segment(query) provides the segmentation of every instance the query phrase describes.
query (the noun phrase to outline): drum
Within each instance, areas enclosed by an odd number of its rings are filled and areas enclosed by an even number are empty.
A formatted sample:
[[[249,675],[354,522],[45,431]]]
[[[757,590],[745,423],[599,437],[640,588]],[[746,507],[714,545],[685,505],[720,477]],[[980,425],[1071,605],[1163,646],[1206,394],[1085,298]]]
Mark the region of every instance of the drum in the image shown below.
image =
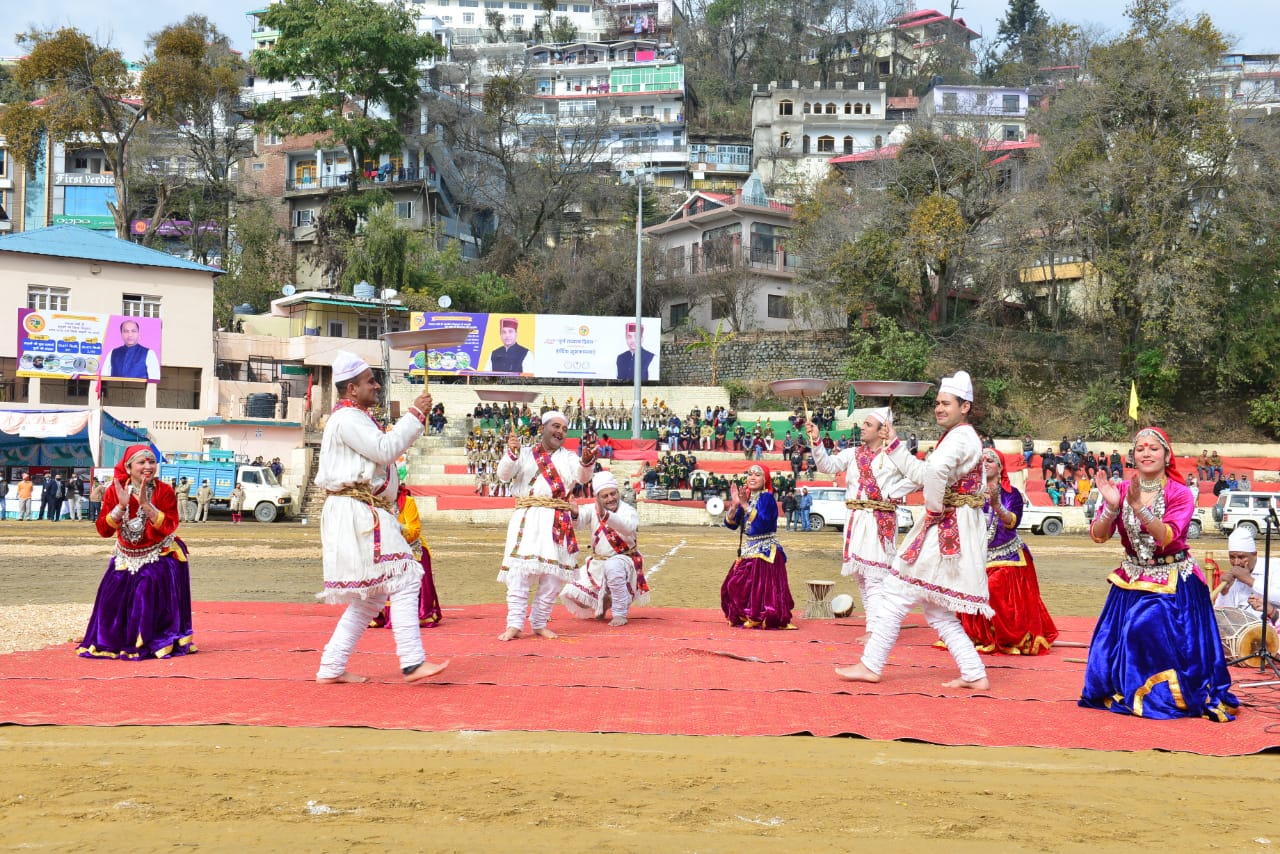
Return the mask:
[[[1239,659],[1236,666],[1254,666],[1256,662],[1255,654],[1263,648],[1263,630],[1261,621],[1258,616],[1240,608],[1226,607],[1214,610],[1225,655],[1228,660]],[[1274,627],[1266,625],[1266,650],[1274,654],[1280,649],[1280,643]]]
[[[844,618],[850,616],[854,607],[854,598],[849,594],[839,594],[832,599],[830,604],[833,615],[837,618]]]
[[[725,505],[723,499],[718,496],[713,496],[706,501],[706,511],[713,516],[717,516],[723,513],[725,509]]]
[[[829,619],[833,617],[831,603],[827,601],[827,597],[834,586],[834,582],[826,580],[808,580],[806,583],[810,592],[810,596],[806,605],[805,618]]]

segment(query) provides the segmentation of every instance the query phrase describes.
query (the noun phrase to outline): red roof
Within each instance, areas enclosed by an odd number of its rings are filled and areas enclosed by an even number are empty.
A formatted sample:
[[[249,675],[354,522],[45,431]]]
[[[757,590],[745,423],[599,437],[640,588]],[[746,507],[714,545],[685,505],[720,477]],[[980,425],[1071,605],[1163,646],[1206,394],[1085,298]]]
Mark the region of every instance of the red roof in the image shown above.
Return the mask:
[[[941,22],[952,22],[975,36],[981,37],[981,34],[968,27],[963,18],[952,19],[937,10],[926,9],[907,13],[892,20],[890,24],[900,29],[906,29],[920,27]]]
[[[879,149],[865,151],[833,158],[828,163],[839,164],[863,162],[871,162],[888,159],[896,159],[901,148],[901,145],[886,145]],[[1000,151],[1011,151],[1021,149],[1039,148],[1041,144],[1037,136],[1031,134],[1026,140],[1014,141],[992,140],[982,144],[981,149],[989,152]]]

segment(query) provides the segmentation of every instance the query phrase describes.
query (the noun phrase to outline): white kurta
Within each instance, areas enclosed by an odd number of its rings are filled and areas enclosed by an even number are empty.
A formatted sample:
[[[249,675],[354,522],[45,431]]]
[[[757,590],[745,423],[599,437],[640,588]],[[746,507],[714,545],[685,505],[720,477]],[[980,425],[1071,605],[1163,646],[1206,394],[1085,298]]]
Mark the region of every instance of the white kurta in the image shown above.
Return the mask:
[[[424,571],[404,537],[396,516],[347,496],[328,496],[321,513],[321,529],[325,590],[316,597],[330,603],[350,602],[357,599],[384,598],[405,587],[418,584]],[[368,484],[374,493],[394,504],[399,484],[394,461],[423,434],[423,425],[411,414],[400,419],[390,432],[384,433],[367,413],[353,406],[332,412],[325,427],[315,485],[323,490],[336,491],[358,484]]]
[[[986,567],[987,536],[981,507],[944,508],[943,499],[948,489],[979,468],[982,455],[981,441],[971,425],[963,424],[948,431],[926,460],[922,461],[909,453],[904,443],[899,443],[887,456],[905,477],[923,488],[925,509],[939,514],[945,509],[954,511],[959,547],[959,554],[943,555],[939,541],[940,525],[928,523],[927,515],[922,515],[904,539],[885,581],[887,588],[941,605],[953,611],[994,615],[989,603]],[[912,544],[923,534],[924,540],[917,559],[910,564],[904,559]]]
[[[897,523],[895,514],[893,533],[887,541],[880,537],[873,511],[865,509],[850,510],[845,529],[842,574],[880,577],[889,571],[896,552]],[[846,501],[865,500],[871,498],[860,482],[860,474],[856,460],[857,448],[849,448],[830,456],[820,442],[816,443],[813,450],[817,471],[829,474],[844,473],[846,482]],[[873,458],[871,468],[880,490],[882,500],[898,502],[918,488],[890,461],[883,448]]]
[[[632,605],[648,605],[649,593],[636,591],[637,578],[635,563],[629,555],[619,555],[600,528],[596,505],[592,503],[580,507],[575,525],[590,538],[590,555],[578,572],[578,579],[564,590],[563,602],[575,617],[586,618],[602,616],[606,608],[605,591],[611,591],[621,581],[623,591],[635,591],[635,595],[628,599],[623,610]],[[618,510],[610,512],[605,524],[619,535],[629,548],[634,549],[637,545],[639,518],[637,510],[626,503],[620,503]]]
[[[497,581],[506,583],[509,573],[531,576],[550,574],[567,581],[573,580],[577,566],[577,548],[570,549],[568,542],[555,543],[553,532],[557,511],[547,507],[517,507],[509,523],[502,565]],[[552,498],[552,487],[541,473],[530,447],[523,447],[516,459],[505,451],[496,467],[499,481],[511,481],[511,494],[517,498],[527,496]],[[559,473],[566,492],[565,501],[575,483],[589,483],[593,474],[593,466],[582,465],[577,454],[562,447],[552,454],[552,464]]]

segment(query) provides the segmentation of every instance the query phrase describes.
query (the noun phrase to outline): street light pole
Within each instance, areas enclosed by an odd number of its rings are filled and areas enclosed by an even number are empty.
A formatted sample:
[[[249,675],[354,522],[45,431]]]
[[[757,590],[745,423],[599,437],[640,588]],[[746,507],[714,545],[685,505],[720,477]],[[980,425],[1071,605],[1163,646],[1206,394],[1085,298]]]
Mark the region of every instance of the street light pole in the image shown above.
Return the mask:
[[[637,196],[636,250],[635,339],[636,344],[632,359],[633,383],[633,405],[631,439],[636,440],[641,439],[642,410],[641,399],[641,384],[643,364],[642,288],[643,284],[642,259],[643,201],[643,184],[641,170],[637,169],[636,174]]]

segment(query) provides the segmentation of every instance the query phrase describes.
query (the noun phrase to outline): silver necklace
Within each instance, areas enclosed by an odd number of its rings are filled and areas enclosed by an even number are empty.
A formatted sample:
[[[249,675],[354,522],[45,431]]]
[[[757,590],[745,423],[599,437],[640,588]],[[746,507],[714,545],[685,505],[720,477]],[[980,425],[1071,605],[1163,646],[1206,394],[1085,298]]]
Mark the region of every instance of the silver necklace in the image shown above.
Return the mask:
[[[146,521],[142,508],[144,500],[148,500],[152,492],[152,488],[147,487],[145,497],[139,493],[139,500],[138,507],[134,515],[129,516],[126,508],[126,519],[122,526],[123,537],[130,543],[136,543],[141,540],[145,529]],[[135,494],[136,487],[130,483],[129,490],[130,498]]]
[[[1149,493],[1156,492],[1162,489],[1164,485],[1164,477],[1160,476],[1153,480],[1149,480],[1139,476],[1139,485],[1142,492]]]

